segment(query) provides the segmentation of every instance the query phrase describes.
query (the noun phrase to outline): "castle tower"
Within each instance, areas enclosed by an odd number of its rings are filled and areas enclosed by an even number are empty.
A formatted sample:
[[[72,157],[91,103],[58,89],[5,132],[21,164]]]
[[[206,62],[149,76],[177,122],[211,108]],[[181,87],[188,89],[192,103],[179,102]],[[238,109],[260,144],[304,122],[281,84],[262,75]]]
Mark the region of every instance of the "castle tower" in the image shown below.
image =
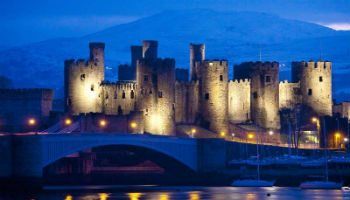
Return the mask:
[[[192,44],[191,42],[190,47],[190,80],[197,80],[199,79],[198,74],[199,76],[198,63],[196,66],[196,63],[201,62],[204,60],[205,60],[205,45],[203,44]]]
[[[234,75],[235,79],[251,79],[251,117],[254,122],[259,126],[263,128],[270,129],[280,129],[279,106],[279,62],[246,62],[241,64],[234,67]]]
[[[142,50],[142,54],[143,58],[148,59],[156,59],[158,56],[158,42],[153,40],[144,40],[143,43]]]
[[[131,46],[131,66],[132,68],[136,68],[136,64],[137,60],[142,59],[143,57],[143,47],[141,46]]]
[[[91,43],[89,44],[90,52],[90,60],[95,62],[97,66],[104,66],[104,51],[105,45],[104,43],[96,42],[95,43]]]
[[[174,108],[175,98],[175,59],[142,59],[137,62],[137,70],[136,76],[138,88],[137,89],[137,94],[138,98],[136,104],[136,110],[144,112],[145,131],[154,134],[167,135],[171,135],[175,133],[175,112]]]
[[[200,67],[200,73],[201,79],[199,80],[200,94],[200,112],[202,119],[202,126],[203,126],[216,133],[222,135],[228,134],[228,119],[227,115],[228,109],[228,62],[225,60],[204,60]]]
[[[307,106],[313,109],[314,112],[320,116],[328,115],[331,116],[332,114],[332,63],[327,61],[320,61],[316,62],[312,61],[307,62],[301,61],[303,62],[292,62],[292,78],[293,82],[300,82],[300,89],[302,97],[302,103]]]

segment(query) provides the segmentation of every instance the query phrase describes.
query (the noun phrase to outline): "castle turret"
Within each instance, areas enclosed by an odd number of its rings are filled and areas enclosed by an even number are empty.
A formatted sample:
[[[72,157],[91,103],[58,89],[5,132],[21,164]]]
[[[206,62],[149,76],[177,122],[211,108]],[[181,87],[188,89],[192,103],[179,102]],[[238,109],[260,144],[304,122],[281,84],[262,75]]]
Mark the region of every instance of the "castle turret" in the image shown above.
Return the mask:
[[[198,74],[199,76],[199,71],[198,66],[199,66],[198,62],[203,62],[201,61],[205,60],[205,45],[203,44],[192,44],[191,42],[190,47],[190,80],[197,80],[199,79]]]
[[[158,42],[153,40],[144,40],[143,43],[142,52],[143,50],[142,56],[143,54],[143,58],[148,59],[157,59],[158,55]]]
[[[251,117],[254,122],[259,126],[268,129],[280,129],[279,106],[279,62],[246,62],[241,64],[234,67],[234,75],[235,79],[251,79]]]
[[[95,62],[97,66],[104,66],[104,52],[105,44],[100,42],[89,43],[90,53],[90,60]]]
[[[228,107],[228,62],[225,60],[204,60],[200,67],[200,73],[201,79],[199,80],[200,88],[200,112],[202,119],[202,126],[203,126],[216,133],[222,135],[228,134],[228,119],[227,115]]]
[[[175,113],[174,109],[175,97],[175,59],[142,59],[137,61],[137,86],[138,84],[137,92],[138,100],[137,98],[136,109],[144,112],[145,120],[145,131],[151,133],[165,135],[171,135],[175,133]]]
[[[292,78],[293,82],[300,82],[300,89],[302,97],[302,103],[307,106],[311,108],[316,114],[320,116],[327,115],[332,116],[332,71],[331,67],[332,63],[327,61],[321,61],[315,62],[313,61],[305,62],[292,62]]]
[[[131,67],[136,68],[137,59],[138,60],[143,58],[143,47],[141,46],[131,46]]]

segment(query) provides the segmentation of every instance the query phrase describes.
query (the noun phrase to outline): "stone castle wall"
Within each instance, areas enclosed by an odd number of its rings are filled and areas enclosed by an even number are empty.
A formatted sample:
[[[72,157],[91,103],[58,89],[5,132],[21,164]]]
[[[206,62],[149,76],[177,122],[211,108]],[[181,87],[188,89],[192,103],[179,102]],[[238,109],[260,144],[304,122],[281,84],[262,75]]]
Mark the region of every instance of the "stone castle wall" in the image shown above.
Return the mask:
[[[198,81],[186,82],[181,82],[177,81],[175,84],[175,122],[179,124],[192,124],[196,122],[196,119],[198,115],[199,101],[199,86]]]
[[[234,66],[234,73],[235,79],[244,79],[246,78],[251,79],[251,117],[254,122],[259,126],[268,129],[280,129],[279,108],[279,63],[275,62],[247,62],[242,64]]]
[[[249,121],[251,118],[250,119],[251,112],[250,114],[251,107],[250,103],[251,87],[251,83],[249,79],[245,79],[241,80],[237,80],[229,81],[228,86],[228,117],[230,122],[236,123],[240,123]]]
[[[147,132],[164,135],[173,134],[175,129],[175,61],[172,59],[143,59],[138,61],[137,66],[137,85],[139,85],[137,93],[138,98],[136,105],[136,109],[145,113],[145,131]]]
[[[300,88],[300,82],[294,83],[292,83],[287,81],[283,81],[279,83],[279,109],[293,109],[296,105],[301,103]]]
[[[103,109],[102,107],[103,113],[104,113],[108,115],[128,115],[130,112],[135,110],[136,98],[136,82],[119,82],[115,83],[103,83],[102,85],[103,95],[102,100],[103,98]]]
[[[104,66],[100,66],[96,65],[94,61],[78,60],[66,60],[65,63],[65,88],[66,86],[65,94],[66,106],[67,110],[70,114],[77,115],[81,113],[102,112],[102,89],[101,84],[104,79]]]
[[[228,62],[225,60],[206,60],[202,62],[200,68],[201,78],[199,83],[200,85],[200,111],[202,119],[202,125],[212,131],[217,133],[221,135],[228,133],[228,120],[227,116],[228,100]]]
[[[300,88],[302,99],[302,103],[310,107],[320,116],[327,115],[331,116],[332,114],[332,66],[331,62],[318,61],[318,62],[311,61],[307,62],[292,62],[292,76],[293,82],[300,81]]]

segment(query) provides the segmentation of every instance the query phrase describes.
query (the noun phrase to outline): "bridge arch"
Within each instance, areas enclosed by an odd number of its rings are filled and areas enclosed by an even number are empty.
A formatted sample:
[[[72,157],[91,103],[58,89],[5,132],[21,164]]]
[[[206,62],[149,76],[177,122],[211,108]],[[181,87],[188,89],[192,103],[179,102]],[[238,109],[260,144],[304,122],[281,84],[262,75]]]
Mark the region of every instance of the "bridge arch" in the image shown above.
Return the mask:
[[[158,154],[169,159],[177,162],[193,171],[197,171],[197,154],[195,142],[194,140],[182,140],[169,138],[150,136],[151,137],[143,136],[117,136],[105,135],[102,138],[100,134],[83,136],[84,139],[70,135],[66,137],[61,136],[59,140],[55,140],[55,137],[49,137],[43,144],[43,150],[41,166],[42,170],[47,166],[63,157],[88,149],[97,147],[108,146],[125,146],[145,149]]]

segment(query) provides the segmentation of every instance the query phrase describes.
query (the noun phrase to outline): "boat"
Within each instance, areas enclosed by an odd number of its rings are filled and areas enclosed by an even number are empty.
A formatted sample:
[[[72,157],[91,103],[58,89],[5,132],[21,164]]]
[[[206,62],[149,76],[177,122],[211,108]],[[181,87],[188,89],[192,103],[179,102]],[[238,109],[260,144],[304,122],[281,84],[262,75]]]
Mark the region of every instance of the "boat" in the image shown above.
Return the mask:
[[[248,163],[247,161],[247,164],[253,165],[257,167],[257,178],[255,179],[248,179],[236,180],[231,183],[231,186],[238,187],[271,187],[274,185],[275,181],[261,180],[260,177],[260,165],[262,164],[261,161],[259,151],[259,134],[257,134],[256,149],[256,158],[255,162],[252,162]],[[271,164],[269,163],[271,162],[266,162],[267,165]]]
[[[324,151],[324,158],[322,159],[317,160],[319,161],[323,161],[325,169],[324,171],[325,175],[325,180],[323,181],[310,181],[302,182],[299,187],[302,189],[341,189],[343,184],[343,183],[329,181],[329,177],[328,160],[328,150],[327,147]],[[326,142],[326,137],[324,131],[324,144],[328,144]],[[325,123],[323,123],[323,126],[325,126]],[[326,130],[326,127],[324,127],[324,130]]]
[[[342,187],[342,183],[335,182],[329,181],[308,181],[300,184],[300,188],[303,189],[341,189]]]
[[[245,179],[243,180],[235,180],[231,185],[235,187],[273,187],[275,182],[275,181],[260,180],[254,179]]]

